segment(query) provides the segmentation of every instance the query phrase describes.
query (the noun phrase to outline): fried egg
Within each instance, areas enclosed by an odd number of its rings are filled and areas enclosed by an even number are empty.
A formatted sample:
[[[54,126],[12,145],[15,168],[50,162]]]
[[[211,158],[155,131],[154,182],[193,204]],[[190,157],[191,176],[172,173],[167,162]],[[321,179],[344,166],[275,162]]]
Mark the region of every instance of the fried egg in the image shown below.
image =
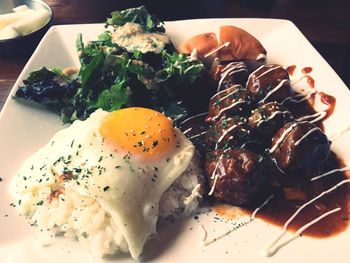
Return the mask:
[[[20,208],[22,213],[29,215],[33,214],[37,208],[38,203],[44,205],[68,189],[73,190],[84,196],[88,196],[94,199],[107,211],[125,239],[132,257],[137,259],[142,252],[145,242],[156,234],[156,226],[159,210],[159,202],[162,195],[169,187],[188,167],[194,154],[194,146],[179,130],[173,127],[172,121],[160,113],[153,110],[142,108],[127,108],[110,113],[99,109],[84,121],[76,121],[69,127],[58,132],[49,143],[32,156],[26,160],[12,184],[12,191],[21,202]],[[44,194],[39,190],[49,186],[52,192]]]

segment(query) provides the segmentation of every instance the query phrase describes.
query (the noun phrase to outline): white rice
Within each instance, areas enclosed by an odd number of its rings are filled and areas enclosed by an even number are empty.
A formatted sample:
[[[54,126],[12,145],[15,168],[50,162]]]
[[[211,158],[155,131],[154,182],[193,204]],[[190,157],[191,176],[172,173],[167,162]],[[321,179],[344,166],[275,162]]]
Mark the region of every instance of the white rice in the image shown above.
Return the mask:
[[[54,191],[64,187],[63,183],[60,185],[55,185],[55,190],[50,187],[43,187],[39,189],[37,195],[28,192],[21,197],[21,201],[18,207],[20,212],[30,218],[31,222],[36,225],[43,231],[50,235],[54,236],[63,234],[67,237],[73,238],[89,247],[93,254],[100,257],[108,254],[129,253],[128,246],[124,238],[120,233],[110,214],[105,211],[96,200],[90,197],[81,195],[73,189],[65,188],[58,198],[53,198],[51,202],[46,201],[41,205],[37,205],[40,200],[47,200],[47,196]],[[199,164],[199,157],[195,155],[187,169],[171,186],[163,195],[160,201],[158,224],[165,224],[181,218],[188,217],[196,213],[202,196],[197,192],[198,184],[203,185],[204,179]]]

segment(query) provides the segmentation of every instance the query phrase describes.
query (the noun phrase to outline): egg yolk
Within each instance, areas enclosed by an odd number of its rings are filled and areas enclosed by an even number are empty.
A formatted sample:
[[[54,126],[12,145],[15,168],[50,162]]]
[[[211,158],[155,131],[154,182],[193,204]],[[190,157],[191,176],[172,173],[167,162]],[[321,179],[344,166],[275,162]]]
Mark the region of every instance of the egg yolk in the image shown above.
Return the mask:
[[[162,114],[156,111],[150,109],[135,107],[118,110],[109,114],[103,119],[99,130],[101,135],[105,139],[107,143],[111,143],[116,149],[130,153],[137,156],[141,156],[144,158],[158,159],[171,150],[175,143],[175,136],[172,121]]]

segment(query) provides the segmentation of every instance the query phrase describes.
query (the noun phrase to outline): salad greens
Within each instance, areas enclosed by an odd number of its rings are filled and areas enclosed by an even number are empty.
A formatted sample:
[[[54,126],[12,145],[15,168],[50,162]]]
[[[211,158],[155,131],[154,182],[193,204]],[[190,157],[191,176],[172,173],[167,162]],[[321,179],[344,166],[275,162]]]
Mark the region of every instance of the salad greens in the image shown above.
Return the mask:
[[[156,16],[150,15],[146,8],[143,6],[136,8],[132,8],[121,11],[115,11],[111,13],[111,17],[106,20],[106,26],[123,26],[125,23],[130,22],[139,24],[145,32],[150,32],[163,33],[165,32],[164,23],[157,18]]]
[[[145,7],[141,7],[112,12],[112,17],[107,19],[106,25],[112,26],[112,32],[108,29],[99,36],[97,40],[85,44],[82,35],[78,34],[76,42],[76,48],[78,52],[80,61],[80,69],[76,75],[69,77],[63,74],[64,71],[57,69],[48,69],[44,67],[31,73],[16,93],[16,97],[27,99],[43,104],[56,113],[61,115],[63,122],[71,122],[77,119],[85,120],[94,111],[99,108],[109,111],[113,111],[125,107],[132,106],[149,107],[163,112],[176,121],[185,117],[188,113],[197,111],[196,106],[192,101],[195,93],[199,92],[198,99],[206,93],[200,88],[206,80],[204,65],[199,61],[193,61],[186,55],[177,53],[172,46],[165,47],[159,54],[149,52],[145,54],[137,51],[129,52],[123,47],[119,46],[112,41],[112,35],[115,29],[128,22],[139,23],[145,31],[161,33],[165,31],[162,22],[154,16],[150,15]],[[204,102],[207,106],[207,98]]]

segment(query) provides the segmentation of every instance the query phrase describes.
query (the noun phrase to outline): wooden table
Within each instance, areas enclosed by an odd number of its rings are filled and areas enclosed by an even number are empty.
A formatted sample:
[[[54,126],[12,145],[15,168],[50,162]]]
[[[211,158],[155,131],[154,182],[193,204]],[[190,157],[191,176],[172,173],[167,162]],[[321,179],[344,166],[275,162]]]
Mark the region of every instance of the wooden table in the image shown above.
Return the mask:
[[[280,18],[292,20],[336,71],[347,85],[350,87],[350,1],[346,0],[321,1],[317,0],[217,0],[157,1],[153,0],[143,1],[130,0],[126,1],[108,0],[46,0],[45,2],[52,7],[54,15],[53,24],[64,24],[85,23],[104,22],[111,11],[136,6],[143,4],[148,8],[150,12],[156,14],[163,20],[173,20],[194,18],[227,17],[249,17]],[[0,110],[10,91],[26,62],[28,57],[0,58]]]

